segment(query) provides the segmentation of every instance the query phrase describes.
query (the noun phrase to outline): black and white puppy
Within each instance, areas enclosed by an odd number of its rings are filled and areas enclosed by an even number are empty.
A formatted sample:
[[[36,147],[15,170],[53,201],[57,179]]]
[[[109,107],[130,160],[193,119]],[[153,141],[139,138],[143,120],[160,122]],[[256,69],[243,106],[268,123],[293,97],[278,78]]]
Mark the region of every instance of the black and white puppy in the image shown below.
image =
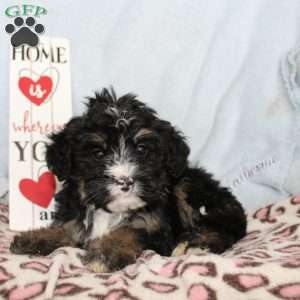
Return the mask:
[[[204,169],[189,167],[188,162],[189,149],[182,134],[168,122],[160,119],[154,110],[138,100],[131,94],[126,94],[118,99],[113,90],[104,89],[89,100],[86,113],[69,121],[63,130],[51,136],[52,143],[47,147],[46,158],[50,170],[64,183],[62,189],[56,196],[56,219],[51,227],[23,233],[15,238],[11,245],[11,252],[18,253],[47,255],[60,246],[77,246],[86,248],[87,252],[82,261],[95,271],[114,271],[134,262],[144,249],[152,249],[163,255],[182,255],[194,247],[215,253],[221,253],[246,234],[246,218],[243,208],[227,188],[221,187]]]

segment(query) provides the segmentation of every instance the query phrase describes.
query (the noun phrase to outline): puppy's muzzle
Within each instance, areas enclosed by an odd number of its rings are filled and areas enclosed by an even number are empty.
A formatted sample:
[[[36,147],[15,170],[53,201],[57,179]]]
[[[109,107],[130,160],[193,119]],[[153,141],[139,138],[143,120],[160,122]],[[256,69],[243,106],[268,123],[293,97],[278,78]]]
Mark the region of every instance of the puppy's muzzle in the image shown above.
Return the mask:
[[[125,192],[129,191],[132,187],[134,183],[134,179],[130,177],[123,177],[119,179],[116,179],[116,184],[119,185],[121,190]]]

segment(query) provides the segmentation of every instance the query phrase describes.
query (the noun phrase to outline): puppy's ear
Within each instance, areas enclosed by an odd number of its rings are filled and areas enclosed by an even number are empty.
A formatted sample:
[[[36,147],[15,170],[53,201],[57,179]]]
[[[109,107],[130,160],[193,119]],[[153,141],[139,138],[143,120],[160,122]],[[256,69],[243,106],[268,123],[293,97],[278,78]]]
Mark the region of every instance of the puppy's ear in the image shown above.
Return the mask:
[[[50,136],[52,143],[46,147],[46,160],[49,170],[53,172],[57,177],[61,181],[66,179],[69,175],[71,167],[70,164],[70,146],[67,140],[66,135],[66,129],[63,130]]]
[[[182,173],[187,166],[188,163],[187,160],[190,150],[185,141],[184,137],[179,132],[174,129],[171,135],[169,143],[168,152],[167,166],[169,170],[170,175],[175,178],[178,178]]]
[[[49,137],[52,142],[46,148],[46,160],[49,170],[53,172],[57,177],[60,181],[65,180],[70,176],[71,168],[71,148],[72,140],[76,131],[75,131],[81,121],[81,118],[74,118],[66,124],[65,128],[60,131],[61,132],[51,134]]]
[[[169,123],[170,122],[159,120],[159,124],[160,130],[163,136],[165,146],[165,155],[167,169],[170,175],[174,178],[178,178],[182,173],[185,169],[187,167],[188,163],[187,159],[190,152],[188,145],[186,144],[184,136]]]

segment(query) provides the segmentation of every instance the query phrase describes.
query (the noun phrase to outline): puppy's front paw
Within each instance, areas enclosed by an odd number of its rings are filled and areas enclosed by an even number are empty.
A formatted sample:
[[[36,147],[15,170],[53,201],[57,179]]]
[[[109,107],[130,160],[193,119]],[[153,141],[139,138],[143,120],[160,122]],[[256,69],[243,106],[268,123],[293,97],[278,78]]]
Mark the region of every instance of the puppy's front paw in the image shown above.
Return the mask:
[[[89,263],[86,266],[89,271],[96,273],[105,273],[109,272],[109,270],[108,268],[103,262],[99,261],[93,261]]]
[[[29,239],[24,237],[25,236],[19,235],[21,236],[15,236],[10,246],[10,251],[15,254],[24,254],[30,252],[28,251],[32,251],[31,242]]]
[[[81,262],[82,260],[83,265],[85,265],[89,271],[97,273],[105,273],[110,271],[108,267],[104,262],[104,258],[102,254],[95,251],[91,251],[93,252],[88,252],[86,255],[81,257]]]
[[[51,251],[49,253],[47,245],[48,241],[44,239],[35,239],[35,235],[29,232],[25,232],[27,233],[22,233],[21,235],[15,236],[10,246],[10,250],[12,253],[19,254],[40,255],[48,255]]]
[[[19,235],[15,236],[10,246],[10,251],[16,254],[21,254],[38,255],[45,256],[49,254],[58,248],[64,246],[71,245],[71,241],[64,231],[59,228],[43,228],[34,230],[24,232]]]
[[[113,272],[122,269],[128,265],[133,263],[136,261],[136,257],[131,253],[127,253],[120,250],[111,249],[110,253],[103,252],[99,249],[89,249],[86,255],[80,258],[82,262],[90,271],[97,272]]]

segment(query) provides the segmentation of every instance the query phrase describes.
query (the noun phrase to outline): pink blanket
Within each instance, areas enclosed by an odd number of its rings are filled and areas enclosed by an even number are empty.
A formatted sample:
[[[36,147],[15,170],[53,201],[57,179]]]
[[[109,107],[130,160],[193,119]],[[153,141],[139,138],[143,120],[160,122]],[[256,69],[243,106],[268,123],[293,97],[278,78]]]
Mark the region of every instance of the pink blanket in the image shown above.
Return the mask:
[[[103,274],[91,273],[83,267],[78,257],[82,250],[69,248],[62,248],[57,250],[48,257],[34,257],[14,255],[9,252],[9,245],[14,233],[8,230],[8,207],[0,203],[0,294],[3,299],[92,299],[110,300],[123,299],[175,299],[208,300],[220,299],[224,300],[259,299],[300,299],[300,197],[295,197],[260,209],[249,217],[248,233],[246,237],[221,256],[210,254],[187,255],[175,258],[162,257],[152,251],[145,251],[135,264],[113,274]]]

